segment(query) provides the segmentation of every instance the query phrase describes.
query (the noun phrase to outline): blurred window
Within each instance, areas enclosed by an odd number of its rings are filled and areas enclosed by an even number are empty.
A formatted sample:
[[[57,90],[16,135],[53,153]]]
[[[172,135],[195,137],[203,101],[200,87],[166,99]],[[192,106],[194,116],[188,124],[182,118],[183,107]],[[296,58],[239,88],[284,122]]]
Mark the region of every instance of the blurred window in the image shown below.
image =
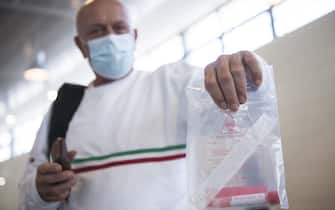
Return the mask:
[[[246,21],[260,13],[268,9],[271,5],[269,0],[234,0],[223,6],[218,12],[220,19],[221,24],[220,22],[221,27],[224,32],[228,31],[237,26],[245,21]]]
[[[185,33],[185,40],[187,51],[190,51],[200,47],[212,40],[218,37],[222,34],[221,24],[219,20],[218,14],[216,12],[208,16],[196,24],[191,26]]]
[[[192,65],[200,67],[204,67],[211,62],[215,61],[219,55],[221,55],[223,51],[222,50],[222,41],[219,39],[214,39],[216,40],[212,41],[201,48],[197,49],[198,50],[193,51],[187,56],[186,61],[187,62]]]
[[[249,21],[239,27],[228,33],[223,36],[224,44],[224,53],[228,54],[230,53],[234,53],[240,50],[254,50],[272,41],[273,37],[271,25],[271,21],[269,13],[265,12]]]
[[[297,29],[321,17],[335,9],[335,0],[287,0],[279,5],[273,8],[273,13],[275,22],[275,27],[277,35],[281,36]]]

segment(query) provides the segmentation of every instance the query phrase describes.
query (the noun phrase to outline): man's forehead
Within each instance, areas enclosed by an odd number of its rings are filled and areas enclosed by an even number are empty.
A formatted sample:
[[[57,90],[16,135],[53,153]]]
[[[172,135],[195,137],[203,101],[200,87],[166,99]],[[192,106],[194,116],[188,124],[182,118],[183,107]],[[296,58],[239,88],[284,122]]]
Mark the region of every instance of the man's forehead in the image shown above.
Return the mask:
[[[102,1],[100,0],[85,0],[83,4],[83,5],[87,5],[92,3],[95,2]],[[117,2],[122,4],[122,0],[106,0],[112,2]]]
[[[112,14],[116,16],[113,16],[117,18],[128,19],[125,21],[129,21],[127,11],[124,5],[118,0],[89,0],[85,2],[85,3],[80,9],[78,12],[77,17],[77,27],[79,27],[79,25],[85,25],[97,19],[105,18],[106,15],[110,16]],[[121,8],[118,10],[114,10],[113,14],[109,11],[114,7],[115,8]]]
[[[120,7],[120,8],[124,8],[124,6],[122,2],[118,0],[86,0],[83,5],[79,10],[77,16],[80,16],[80,14],[85,13],[88,11],[93,10],[99,7],[101,8],[112,6],[116,6],[116,5]]]

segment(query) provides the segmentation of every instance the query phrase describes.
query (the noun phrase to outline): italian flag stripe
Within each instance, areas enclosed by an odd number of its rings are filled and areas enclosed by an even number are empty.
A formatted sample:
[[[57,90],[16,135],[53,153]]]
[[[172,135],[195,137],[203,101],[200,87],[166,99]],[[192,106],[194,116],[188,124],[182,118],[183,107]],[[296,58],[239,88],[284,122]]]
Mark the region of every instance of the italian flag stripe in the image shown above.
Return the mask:
[[[152,162],[157,162],[173,160],[182,158],[186,157],[185,152],[186,145],[185,144],[181,145],[177,145],[157,148],[151,148],[132,150],[114,153],[101,156],[95,156],[84,158],[79,158],[72,161],[73,170],[75,173],[79,173],[91,171],[111,167],[124,165],[131,164],[145,163]]]
[[[174,155],[170,156],[160,157],[142,158],[136,159],[132,159],[120,161],[116,161],[103,164],[99,165],[93,165],[89,166],[81,167],[74,169],[73,170],[75,174],[93,171],[107,168],[125,165],[132,164],[146,163],[153,162],[158,162],[174,160],[183,158],[187,157],[185,153],[182,154]]]

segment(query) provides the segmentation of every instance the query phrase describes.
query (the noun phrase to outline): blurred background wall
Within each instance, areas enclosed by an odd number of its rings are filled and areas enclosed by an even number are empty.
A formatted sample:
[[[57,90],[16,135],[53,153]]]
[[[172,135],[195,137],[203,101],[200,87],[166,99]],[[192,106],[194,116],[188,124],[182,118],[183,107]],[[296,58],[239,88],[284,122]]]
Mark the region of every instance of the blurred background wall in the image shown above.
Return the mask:
[[[274,65],[278,94],[289,200],[293,210],[312,209],[335,209],[332,203],[335,197],[332,191],[335,187],[335,154],[332,150],[335,146],[334,134],[335,124],[331,121],[335,116],[335,89],[333,81],[335,81],[335,11],[335,0],[314,1],[310,0],[288,0],[284,1],[264,0],[186,0],[182,1],[172,0],[126,0],[133,13],[139,32],[139,38],[136,55],[135,68],[146,71],[153,71],[160,65],[183,59],[191,64],[202,67],[223,53],[230,53],[243,49],[254,50]],[[57,95],[56,89],[64,82],[87,84],[93,77],[87,64],[73,44],[75,11],[83,1],[77,0],[62,0],[58,1],[46,0],[0,0],[0,158],[0,210],[15,209],[17,204],[17,185],[25,161],[34,141],[35,134],[46,111]]]
[[[276,78],[281,126],[281,131],[283,142],[286,173],[287,178],[286,182],[291,210],[317,209],[328,210],[335,209],[334,201],[335,195],[332,191],[335,187],[335,137],[334,133],[335,127],[333,120],[335,116],[335,35],[335,12],[334,12],[305,27],[257,50],[257,52],[274,65]]]

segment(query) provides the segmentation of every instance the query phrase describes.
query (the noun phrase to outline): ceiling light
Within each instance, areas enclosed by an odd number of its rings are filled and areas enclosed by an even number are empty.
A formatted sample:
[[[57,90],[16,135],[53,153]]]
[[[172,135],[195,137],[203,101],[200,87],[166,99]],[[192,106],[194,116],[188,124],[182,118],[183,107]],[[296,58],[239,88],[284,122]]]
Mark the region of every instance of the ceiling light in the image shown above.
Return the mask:
[[[48,75],[45,69],[39,68],[35,68],[37,67],[33,68],[32,68],[25,70],[24,74],[24,78],[27,80],[32,81],[46,81],[48,79]]]
[[[45,70],[46,62],[46,56],[44,52],[45,51],[39,51],[37,54],[35,59],[31,67],[24,71],[24,77],[26,80],[33,81],[46,81],[48,78],[48,73],[46,69]]]

